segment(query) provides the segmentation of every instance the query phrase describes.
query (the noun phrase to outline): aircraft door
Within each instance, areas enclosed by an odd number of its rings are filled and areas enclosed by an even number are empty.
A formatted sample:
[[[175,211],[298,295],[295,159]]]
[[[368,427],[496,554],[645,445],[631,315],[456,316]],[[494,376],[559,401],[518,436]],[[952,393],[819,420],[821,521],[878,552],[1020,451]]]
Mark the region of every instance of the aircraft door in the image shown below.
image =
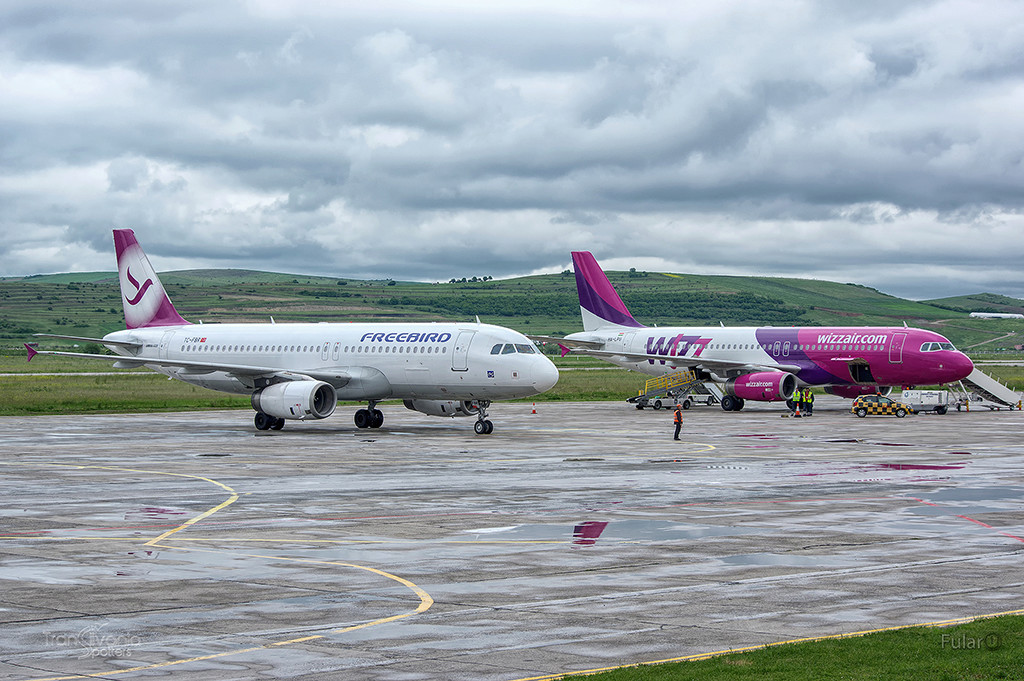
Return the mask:
[[[321,357],[322,361],[327,361],[330,356],[330,347],[331,345],[329,341],[324,341],[321,353]]]
[[[169,344],[174,332],[172,331],[168,331],[163,334],[159,346],[159,357],[163,359],[167,359]]]
[[[332,358],[333,361],[337,362],[340,357],[340,353],[341,343],[336,341],[333,345]]]
[[[460,331],[455,341],[452,359],[452,371],[468,371],[468,355],[469,349],[472,339],[476,332],[474,331]]]
[[[889,360],[890,364],[901,364],[903,360],[902,354],[905,341],[907,337],[907,333],[895,333],[890,344],[889,351]]]

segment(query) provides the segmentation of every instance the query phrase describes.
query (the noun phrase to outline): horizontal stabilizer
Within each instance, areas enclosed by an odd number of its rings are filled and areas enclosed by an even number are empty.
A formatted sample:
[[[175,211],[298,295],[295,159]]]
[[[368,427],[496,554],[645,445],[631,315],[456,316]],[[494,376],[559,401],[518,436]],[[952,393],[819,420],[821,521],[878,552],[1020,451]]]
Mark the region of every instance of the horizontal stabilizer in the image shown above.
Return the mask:
[[[73,336],[39,333],[37,333],[32,336],[66,340],[94,343],[105,345],[133,348],[138,348],[142,347],[142,343],[135,341],[121,341],[96,338]]]

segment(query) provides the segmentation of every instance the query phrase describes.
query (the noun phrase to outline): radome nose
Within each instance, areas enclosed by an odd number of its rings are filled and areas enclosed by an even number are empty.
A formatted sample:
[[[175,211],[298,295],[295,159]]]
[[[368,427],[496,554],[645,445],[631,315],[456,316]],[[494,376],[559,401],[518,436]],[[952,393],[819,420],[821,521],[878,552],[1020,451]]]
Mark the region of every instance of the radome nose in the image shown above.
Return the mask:
[[[554,387],[558,380],[559,374],[557,367],[546,357],[540,355],[541,362],[536,362],[532,370],[532,375],[534,386],[541,393],[546,391]]]
[[[957,376],[950,380],[960,380],[970,375],[974,370],[974,364],[966,354],[957,351],[955,358],[948,367],[951,372]]]

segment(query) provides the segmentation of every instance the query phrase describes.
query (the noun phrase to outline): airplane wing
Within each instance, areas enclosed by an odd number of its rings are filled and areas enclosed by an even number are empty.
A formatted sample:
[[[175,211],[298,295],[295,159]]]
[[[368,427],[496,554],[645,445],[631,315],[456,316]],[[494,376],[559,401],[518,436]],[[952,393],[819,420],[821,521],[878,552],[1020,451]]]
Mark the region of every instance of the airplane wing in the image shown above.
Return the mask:
[[[797,365],[793,365],[769,363],[754,363],[701,356],[697,357],[682,355],[673,356],[641,353],[629,353],[603,350],[583,349],[574,349],[573,353],[606,358],[617,357],[629,362],[641,362],[651,360],[665,363],[670,366],[691,368],[701,368],[713,371],[717,370],[746,369],[753,371],[781,371],[796,373],[802,368]]]
[[[26,344],[29,362],[36,354],[63,356],[112,361],[114,368],[125,369],[144,367],[178,368],[184,375],[200,375],[218,372],[222,372],[241,377],[274,377],[286,380],[320,380],[330,383],[336,387],[342,387],[350,381],[351,377],[344,368],[321,368],[310,371],[290,371],[279,368],[214,362],[135,357],[56,351],[37,350]]]

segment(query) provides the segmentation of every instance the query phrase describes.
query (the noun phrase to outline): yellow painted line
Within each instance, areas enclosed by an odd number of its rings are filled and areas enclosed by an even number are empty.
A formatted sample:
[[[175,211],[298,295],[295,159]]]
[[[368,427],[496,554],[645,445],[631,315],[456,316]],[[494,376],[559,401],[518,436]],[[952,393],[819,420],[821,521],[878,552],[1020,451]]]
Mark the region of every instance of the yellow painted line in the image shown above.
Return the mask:
[[[100,470],[180,477],[204,481],[220,487],[230,493],[229,499],[205,511],[176,527],[145,543],[144,546],[149,546],[201,521],[238,500],[239,494],[231,487],[215,480],[202,476],[180,473],[120,467],[54,463],[47,462],[39,463],[15,463],[0,462],[9,465],[70,468],[80,470]]]
[[[228,499],[149,541],[143,545],[164,549],[235,555],[260,559],[346,567],[366,571],[395,581],[414,592],[420,600],[416,610],[329,631],[333,634],[340,634],[396,621],[424,612],[435,603],[427,592],[409,580],[376,568],[349,563],[253,554],[239,554],[222,550],[166,545],[159,542],[199,522],[236,501],[240,496],[233,488],[210,478],[188,474],[117,467],[51,463],[40,463],[0,462],[4,465],[13,465],[70,468],[80,470],[94,469],[99,470],[173,476],[201,480],[216,485],[232,494]],[[155,670],[195,662],[210,660],[308,641],[326,638],[324,633],[241,649],[136,667],[108,671],[92,674],[78,674],[36,678],[30,681],[63,681],[73,679],[106,677]],[[125,538],[69,537],[19,535],[5,538],[18,539],[96,540],[141,541],[138,537]],[[295,539],[283,540],[275,542],[295,542]]]
[[[1024,609],[1015,610],[908,625],[892,626],[840,634],[805,637],[769,643],[671,658],[554,674],[521,678],[513,681],[548,681],[633,667],[703,660],[726,655],[770,648],[790,644],[860,637],[870,634],[907,629],[929,627],[944,627],[1002,616],[1024,614]]]

